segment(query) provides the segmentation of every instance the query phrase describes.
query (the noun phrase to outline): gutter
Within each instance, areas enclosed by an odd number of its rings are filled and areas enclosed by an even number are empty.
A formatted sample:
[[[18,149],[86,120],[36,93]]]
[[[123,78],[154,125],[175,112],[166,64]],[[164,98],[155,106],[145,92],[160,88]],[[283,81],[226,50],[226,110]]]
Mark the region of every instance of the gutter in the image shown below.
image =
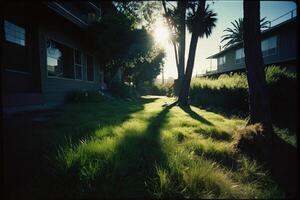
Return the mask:
[[[81,19],[76,16],[66,9],[63,6],[56,2],[44,2],[44,4],[53,10],[57,13],[64,17],[68,20],[72,22],[78,26],[82,28],[84,28],[88,26],[88,24]]]

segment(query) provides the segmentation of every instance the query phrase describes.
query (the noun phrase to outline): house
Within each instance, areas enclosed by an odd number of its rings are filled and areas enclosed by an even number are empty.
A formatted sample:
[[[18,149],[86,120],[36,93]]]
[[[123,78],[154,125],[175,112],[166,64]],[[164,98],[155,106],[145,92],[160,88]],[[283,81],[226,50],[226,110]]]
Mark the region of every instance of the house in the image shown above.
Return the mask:
[[[103,77],[103,71],[98,58],[85,42],[87,27],[98,18],[101,17],[101,13],[100,4],[86,1],[79,1],[77,2],[23,2],[5,3],[3,9],[3,14],[1,20],[2,32],[1,51],[2,49],[1,66],[2,104],[4,109],[15,108],[23,108],[35,106],[46,106],[62,104],[65,100],[66,95],[71,91],[76,90],[98,90],[104,86]]]
[[[261,44],[262,53],[265,66],[268,66],[273,64],[278,65],[282,67],[286,67],[289,71],[296,71],[297,59],[297,17],[292,17],[292,18],[263,31],[262,31],[261,35],[262,39]],[[216,75],[224,73],[239,71],[245,71],[244,50],[243,45],[241,42],[233,45],[207,58],[208,59],[217,59],[217,70],[208,71],[205,75]]]

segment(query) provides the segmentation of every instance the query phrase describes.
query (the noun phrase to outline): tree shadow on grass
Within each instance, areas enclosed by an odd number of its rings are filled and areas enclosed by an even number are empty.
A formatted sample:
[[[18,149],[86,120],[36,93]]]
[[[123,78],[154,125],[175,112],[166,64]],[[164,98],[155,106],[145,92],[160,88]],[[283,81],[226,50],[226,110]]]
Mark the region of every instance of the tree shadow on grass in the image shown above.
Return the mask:
[[[96,179],[96,181],[92,187],[98,189],[87,192],[87,198],[103,197],[118,198],[135,198],[140,197],[149,198],[151,196],[145,183],[155,176],[156,171],[155,167],[158,166],[162,167],[166,165],[166,158],[162,150],[160,138],[160,132],[167,119],[166,116],[169,111],[175,104],[174,103],[164,108],[158,115],[157,115],[149,119],[146,131],[138,132],[127,132],[121,139],[114,153],[114,160],[108,168],[106,169],[107,173],[103,172]]]
[[[269,151],[269,156],[262,161],[266,163],[266,168],[270,170],[271,174],[274,178],[279,184],[285,190],[287,198],[295,198],[298,192],[298,174],[297,149],[293,146],[277,136],[274,136],[271,149],[267,151]]]
[[[158,98],[143,98],[134,102],[118,102],[118,109],[108,103],[111,107],[101,111],[101,103],[88,103],[68,105],[64,106],[54,118],[47,121],[39,122],[34,121],[35,117],[40,114],[46,114],[53,111],[51,110],[28,112],[17,114],[7,118],[3,121],[4,157],[4,195],[9,199],[30,198],[50,198],[55,194],[59,196],[55,191],[55,180],[53,179],[56,175],[53,169],[56,154],[59,146],[63,147],[68,144],[66,138],[70,139],[73,145],[79,144],[81,140],[91,137],[96,130],[99,129],[99,123],[101,123],[101,128],[108,126],[113,126],[121,123],[130,118],[130,114],[143,110],[145,104],[155,101]],[[22,170],[19,169],[22,165]]]
[[[227,141],[229,142],[232,138],[232,136],[227,132],[214,127],[207,129],[201,128],[201,127],[195,130],[195,132],[199,134],[200,134],[206,138],[211,138],[215,140],[222,141]]]
[[[189,116],[196,120],[200,121],[200,122],[210,126],[214,126],[214,124],[208,120],[204,118],[192,110],[190,106],[180,106],[181,109],[188,114],[189,114]]]

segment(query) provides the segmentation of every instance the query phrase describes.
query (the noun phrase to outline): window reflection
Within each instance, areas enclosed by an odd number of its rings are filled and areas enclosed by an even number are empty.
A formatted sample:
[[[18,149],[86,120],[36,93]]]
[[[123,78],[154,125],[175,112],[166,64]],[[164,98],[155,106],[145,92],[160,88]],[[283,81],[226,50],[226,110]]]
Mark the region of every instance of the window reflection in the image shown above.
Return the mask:
[[[61,51],[57,46],[57,44],[53,41],[48,41],[47,44],[47,64],[48,76],[55,76],[62,77],[63,75],[63,62],[62,64],[63,59]]]

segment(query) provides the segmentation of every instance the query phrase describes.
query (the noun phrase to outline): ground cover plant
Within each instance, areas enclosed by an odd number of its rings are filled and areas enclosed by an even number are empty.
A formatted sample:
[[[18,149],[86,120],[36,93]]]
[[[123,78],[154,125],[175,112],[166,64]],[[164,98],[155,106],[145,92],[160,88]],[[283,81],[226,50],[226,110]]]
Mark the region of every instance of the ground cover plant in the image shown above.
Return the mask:
[[[11,157],[5,157],[8,185],[12,196],[38,198],[51,198],[62,197],[66,199],[102,197],[144,197],[161,198],[165,197],[194,198],[283,198],[285,194],[258,161],[251,159],[245,155],[234,150],[232,142],[232,138],[237,129],[245,125],[245,120],[238,118],[227,118],[218,114],[194,107],[183,109],[173,104],[174,98],[146,96],[139,100],[131,101],[113,100],[98,102],[71,103],[54,112],[53,116],[47,123],[34,121],[38,113],[33,113],[31,118],[26,114],[20,114],[13,119],[7,119],[6,132],[12,133],[6,139],[6,150]],[[22,134],[25,129],[28,135]],[[19,165],[24,169],[20,172]],[[16,127],[16,119],[19,123]],[[24,180],[18,184],[18,180]]]

